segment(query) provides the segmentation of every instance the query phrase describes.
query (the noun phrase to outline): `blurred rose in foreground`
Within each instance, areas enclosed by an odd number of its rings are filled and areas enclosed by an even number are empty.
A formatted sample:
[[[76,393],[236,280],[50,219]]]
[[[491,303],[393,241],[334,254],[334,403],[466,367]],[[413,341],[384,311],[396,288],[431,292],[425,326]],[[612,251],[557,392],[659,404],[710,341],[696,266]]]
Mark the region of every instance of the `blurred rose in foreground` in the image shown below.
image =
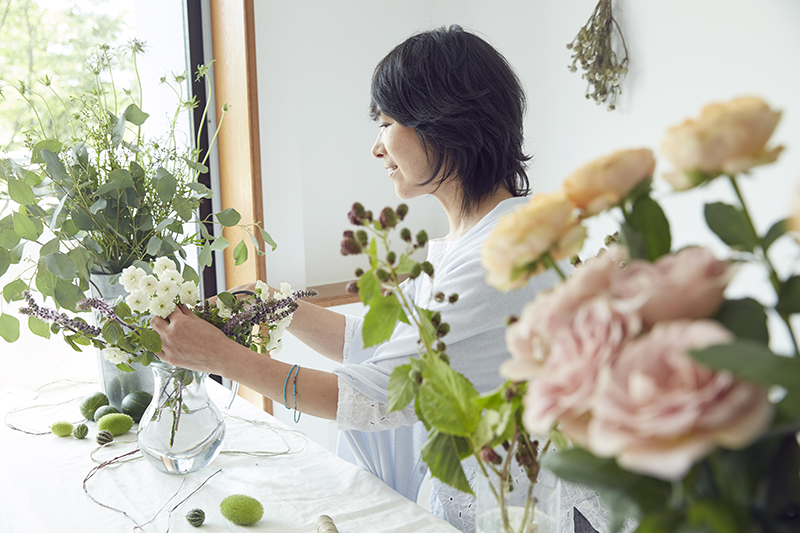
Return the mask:
[[[781,112],[772,110],[762,99],[754,97],[742,97],[726,103],[717,103],[706,106],[697,120],[688,120],[667,130],[661,144],[662,153],[673,163],[674,171],[663,176],[677,190],[689,189],[722,173],[731,174],[743,172],[757,165],[774,162],[783,147],[770,148],[766,146],[781,116]]]
[[[582,167],[566,178],[563,184],[563,189],[566,195],[573,204],[583,210],[585,216],[595,215],[616,205],[640,183],[653,175],[655,161],[652,151],[648,149],[621,150],[593,161]]]
[[[547,266],[541,262],[546,253],[555,261],[574,255],[579,251],[587,232],[579,223],[575,209],[562,191],[554,193],[535,195],[529,203],[503,217],[482,248],[482,264],[487,271],[487,283],[502,291],[506,291],[524,286],[531,275],[546,271]]]

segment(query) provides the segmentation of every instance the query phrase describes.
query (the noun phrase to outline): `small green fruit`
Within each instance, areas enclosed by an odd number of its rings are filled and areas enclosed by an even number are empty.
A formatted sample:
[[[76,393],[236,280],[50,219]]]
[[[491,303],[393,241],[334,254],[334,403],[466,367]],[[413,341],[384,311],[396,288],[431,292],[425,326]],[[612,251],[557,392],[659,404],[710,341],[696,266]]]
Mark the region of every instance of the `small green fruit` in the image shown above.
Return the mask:
[[[237,525],[252,525],[259,521],[263,515],[263,506],[258,500],[246,495],[237,494],[226,497],[220,504],[220,510],[222,515],[227,519]]]
[[[109,443],[113,441],[114,439],[113,435],[107,430],[102,430],[104,431],[99,431],[96,437],[96,442],[102,446]]]
[[[105,405],[100,407],[95,410],[93,421],[97,422],[104,416],[108,414],[115,413],[119,413],[119,410],[114,407],[109,405]]]
[[[193,509],[186,514],[186,519],[192,526],[196,527],[200,527],[204,522],[205,518],[205,514],[203,510],[199,509]]]
[[[73,437],[77,439],[82,439],[86,437],[88,433],[88,429],[85,424],[81,423],[76,426],[72,433]]]
[[[50,429],[52,433],[59,437],[65,437],[70,436],[73,430],[73,426],[70,422],[64,421],[60,421],[52,424]]]
[[[121,411],[130,416],[137,423],[141,420],[142,416],[152,400],[152,394],[142,391],[135,391],[126,395],[121,402]]]
[[[108,398],[103,392],[96,392],[85,397],[82,401],[79,408],[82,416],[88,420],[93,421],[95,412],[99,407],[110,404]]]
[[[105,430],[109,431],[115,437],[123,434],[129,431],[133,424],[133,420],[130,416],[123,413],[111,413],[101,417],[97,422],[97,427],[100,431]]]

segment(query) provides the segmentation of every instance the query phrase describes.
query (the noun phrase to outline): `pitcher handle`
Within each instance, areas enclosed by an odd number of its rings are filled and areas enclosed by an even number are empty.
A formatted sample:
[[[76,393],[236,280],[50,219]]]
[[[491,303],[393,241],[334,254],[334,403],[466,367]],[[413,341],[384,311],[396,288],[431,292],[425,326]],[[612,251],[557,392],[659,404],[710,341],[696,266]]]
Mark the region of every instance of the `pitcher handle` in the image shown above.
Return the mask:
[[[235,399],[237,395],[239,387],[239,383],[231,380],[231,392],[226,406],[226,410],[230,410]]]

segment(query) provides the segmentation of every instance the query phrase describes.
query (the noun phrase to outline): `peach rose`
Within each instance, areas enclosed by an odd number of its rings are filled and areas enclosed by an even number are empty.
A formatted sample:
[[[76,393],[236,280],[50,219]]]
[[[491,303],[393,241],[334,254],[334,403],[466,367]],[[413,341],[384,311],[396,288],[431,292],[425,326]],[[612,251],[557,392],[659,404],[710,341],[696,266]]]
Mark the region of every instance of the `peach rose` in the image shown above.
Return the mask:
[[[755,97],[742,97],[727,103],[707,105],[701,112],[699,119],[686,121],[667,130],[661,144],[662,152],[673,164],[675,171],[664,176],[676,190],[688,189],[722,173],[734,174],[745,171],[754,166],[775,161],[783,147],[767,148],[767,144],[781,116],[781,112],[771,110],[763,100]]]
[[[709,318],[717,312],[723,301],[723,294],[733,275],[733,271],[728,262],[716,259],[710,249],[699,247],[687,247],[677,253],[663,256],[654,263],[643,261],[634,261],[615,276],[610,291],[617,305],[624,307],[638,308],[645,326],[649,327],[658,322],[668,320]]]
[[[682,321],[658,323],[649,333],[627,344],[610,366],[601,373],[587,429],[588,449],[600,457],[615,457],[620,466],[631,471],[671,481],[682,479],[695,462],[703,457],[715,446],[737,449],[748,446],[766,430],[772,418],[773,408],[763,388],[738,381],[728,372],[715,372],[695,362],[687,351],[732,341],[733,335],[718,323],[710,320]]]
[[[482,248],[482,264],[487,271],[487,283],[502,291],[506,291],[524,286],[531,275],[543,272],[547,267],[541,263],[530,269],[531,264],[541,260],[544,253],[549,253],[553,260],[558,260],[577,253],[580,249],[586,234],[585,230],[579,223],[573,206],[562,192],[546,194],[537,194],[525,205],[502,218]]]
[[[563,189],[566,195],[573,204],[583,210],[585,216],[595,215],[616,205],[640,183],[646,179],[652,177],[655,163],[652,151],[648,149],[631,149],[618,151],[610,155],[599,158],[582,167],[565,179]]]
[[[530,381],[524,400],[523,423],[533,434],[546,435],[554,423],[560,421],[564,433],[576,444],[586,444],[586,427],[598,376],[601,369],[610,364],[618,354],[622,345],[640,332],[640,322],[636,314],[625,315],[614,310],[606,296],[599,296],[581,305],[570,321],[552,333],[549,356],[544,363],[541,374]]]

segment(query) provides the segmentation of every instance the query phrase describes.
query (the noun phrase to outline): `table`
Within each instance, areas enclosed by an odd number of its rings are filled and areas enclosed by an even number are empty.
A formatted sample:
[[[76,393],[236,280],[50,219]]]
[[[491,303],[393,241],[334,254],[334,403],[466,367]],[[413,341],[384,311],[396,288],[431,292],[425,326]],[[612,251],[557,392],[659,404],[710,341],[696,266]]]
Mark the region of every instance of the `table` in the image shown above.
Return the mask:
[[[375,476],[342,460],[239,397],[226,414],[226,435],[222,454],[205,470],[180,477],[159,472],[143,459],[102,468],[85,483],[89,493],[101,503],[123,510],[128,516],[100,506],[85,494],[81,484],[97,464],[91,460],[96,428],[89,422],[89,438],[80,440],[52,435],[29,435],[0,425],[0,533],[31,533],[61,531],[104,532],[134,531],[137,523],[143,532],[245,531],[220,515],[219,502],[229,494],[248,494],[264,505],[264,518],[246,531],[316,533],[315,519],[323,513],[332,516],[341,533],[418,532],[457,532],[454,528],[392,490]],[[0,411],[12,425],[35,431],[47,431],[50,423],[60,420],[79,421],[78,403],[84,395],[99,390],[94,352],[74,353],[59,339],[50,339],[37,350],[16,348],[0,341],[0,361],[5,369],[0,376]],[[135,430],[117,438],[115,445],[98,450],[94,458],[100,462],[136,449]],[[227,401],[228,390],[207,379],[209,394],[221,409]],[[183,516],[194,507],[206,512],[206,521],[200,530],[190,526]],[[266,457],[224,453],[228,451],[280,451],[288,448],[290,455]],[[36,388],[55,381],[36,392]],[[257,421],[261,427],[244,420]]]

